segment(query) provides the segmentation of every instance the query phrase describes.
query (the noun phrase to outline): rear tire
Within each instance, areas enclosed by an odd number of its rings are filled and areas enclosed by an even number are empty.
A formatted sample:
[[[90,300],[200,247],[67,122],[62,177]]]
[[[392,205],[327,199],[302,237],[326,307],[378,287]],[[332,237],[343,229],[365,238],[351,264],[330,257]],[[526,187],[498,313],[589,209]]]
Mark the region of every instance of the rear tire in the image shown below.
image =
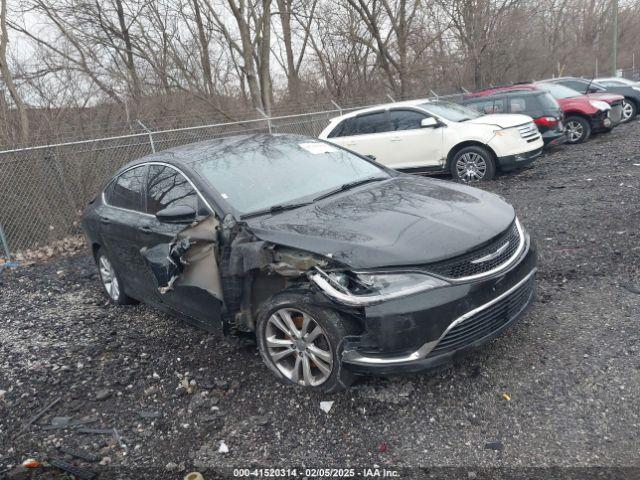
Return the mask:
[[[571,116],[566,119],[565,124],[567,135],[567,143],[572,144],[577,144],[583,142],[591,136],[591,128],[589,122],[584,118],[577,116]]]
[[[622,118],[621,123],[628,123],[636,117],[637,113],[637,107],[636,103],[632,100],[625,98],[622,104]]]
[[[454,179],[461,182],[468,183],[488,180],[492,180],[495,176],[496,168],[495,160],[493,154],[485,148],[478,146],[471,146],[462,148],[453,157],[450,164],[450,171]]]
[[[282,382],[328,393],[345,390],[353,383],[355,376],[343,367],[338,351],[343,338],[355,331],[348,320],[335,311],[313,305],[306,293],[283,292],[272,297],[261,305],[257,313],[256,337],[259,349],[264,362],[269,368]]]
[[[102,249],[98,249],[95,255],[96,263],[98,267],[99,276],[106,294],[112,302],[121,305],[127,305],[136,303],[137,302],[126,294],[123,289],[123,284],[109,259]]]

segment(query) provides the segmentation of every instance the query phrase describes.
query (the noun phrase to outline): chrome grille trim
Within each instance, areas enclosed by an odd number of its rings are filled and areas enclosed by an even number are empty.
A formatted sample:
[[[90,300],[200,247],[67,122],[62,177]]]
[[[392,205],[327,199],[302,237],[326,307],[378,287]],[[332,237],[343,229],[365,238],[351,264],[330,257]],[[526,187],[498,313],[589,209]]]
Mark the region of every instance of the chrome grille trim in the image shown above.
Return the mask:
[[[517,260],[528,247],[524,231],[518,219],[516,217],[515,223],[518,233],[518,237],[519,243],[517,248],[513,254],[502,263],[489,270],[475,274],[459,277],[452,277],[440,274],[436,272],[430,272],[428,264],[424,269],[428,272],[433,273],[451,283],[462,283],[494,275],[495,274],[507,269]],[[453,257],[452,261],[456,261]]]
[[[539,135],[539,132],[537,128],[534,123],[528,123],[528,124],[518,127],[519,135],[520,133],[521,138],[525,139],[529,139],[535,137]]]
[[[431,352],[450,331],[458,325],[466,320],[500,302],[533,278],[537,271],[537,268],[533,268],[526,276],[515,285],[492,300],[470,311],[454,320],[437,339],[426,343],[412,353],[404,355],[392,357],[379,357],[363,355],[353,350],[344,352],[342,358],[346,362],[358,365],[390,365],[419,360],[426,358]]]

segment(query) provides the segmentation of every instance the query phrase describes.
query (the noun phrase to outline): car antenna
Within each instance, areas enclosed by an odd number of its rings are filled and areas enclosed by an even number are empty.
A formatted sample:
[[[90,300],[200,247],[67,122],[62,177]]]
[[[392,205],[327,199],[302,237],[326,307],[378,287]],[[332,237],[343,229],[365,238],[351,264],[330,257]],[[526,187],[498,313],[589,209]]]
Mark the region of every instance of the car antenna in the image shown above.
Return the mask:
[[[583,93],[588,94],[591,84],[593,81],[594,77],[593,76],[590,78],[585,91],[585,92]]]

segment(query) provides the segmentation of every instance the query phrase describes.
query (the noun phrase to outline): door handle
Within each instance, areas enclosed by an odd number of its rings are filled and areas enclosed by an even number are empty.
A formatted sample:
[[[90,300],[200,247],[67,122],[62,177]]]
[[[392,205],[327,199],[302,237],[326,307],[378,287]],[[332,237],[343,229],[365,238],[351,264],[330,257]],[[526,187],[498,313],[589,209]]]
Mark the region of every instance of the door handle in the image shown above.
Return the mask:
[[[392,139],[391,137],[391,142],[400,142],[402,139],[398,137],[393,137]]]
[[[108,218],[102,217],[100,217],[100,222],[104,224],[110,224],[111,222]]]
[[[146,226],[143,226],[139,229],[145,234],[149,234],[153,233],[150,227]]]

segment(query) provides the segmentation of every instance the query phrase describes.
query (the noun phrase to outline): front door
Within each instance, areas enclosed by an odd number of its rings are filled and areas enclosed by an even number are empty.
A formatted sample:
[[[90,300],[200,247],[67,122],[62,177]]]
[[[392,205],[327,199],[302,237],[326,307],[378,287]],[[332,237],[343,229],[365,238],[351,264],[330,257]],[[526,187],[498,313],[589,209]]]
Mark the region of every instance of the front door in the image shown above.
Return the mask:
[[[158,279],[148,263],[145,269],[147,292],[175,312],[187,317],[206,329],[211,330],[220,327],[222,300],[220,278],[215,251],[216,246],[215,215],[206,208],[195,189],[183,174],[170,166],[150,164],[146,185],[146,216],[139,226],[141,242],[141,246],[149,250],[154,248],[167,251],[171,245],[186,238],[190,240],[191,246],[182,257],[190,263],[182,268],[169,288],[158,284]],[[167,223],[159,221],[155,214],[162,210],[178,206],[189,206],[199,213],[197,220],[199,226]],[[169,269],[176,268],[165,258]]]
[[[442,152],[443,130],[442,126],[430,127],[421,127],[421,121],[428,115],[411,109],[391,109],[389,113],[392,136],[391,141],[395,145],[394,150],[400,154],[394,168],[405,168],[438,167],[442,165]]]

